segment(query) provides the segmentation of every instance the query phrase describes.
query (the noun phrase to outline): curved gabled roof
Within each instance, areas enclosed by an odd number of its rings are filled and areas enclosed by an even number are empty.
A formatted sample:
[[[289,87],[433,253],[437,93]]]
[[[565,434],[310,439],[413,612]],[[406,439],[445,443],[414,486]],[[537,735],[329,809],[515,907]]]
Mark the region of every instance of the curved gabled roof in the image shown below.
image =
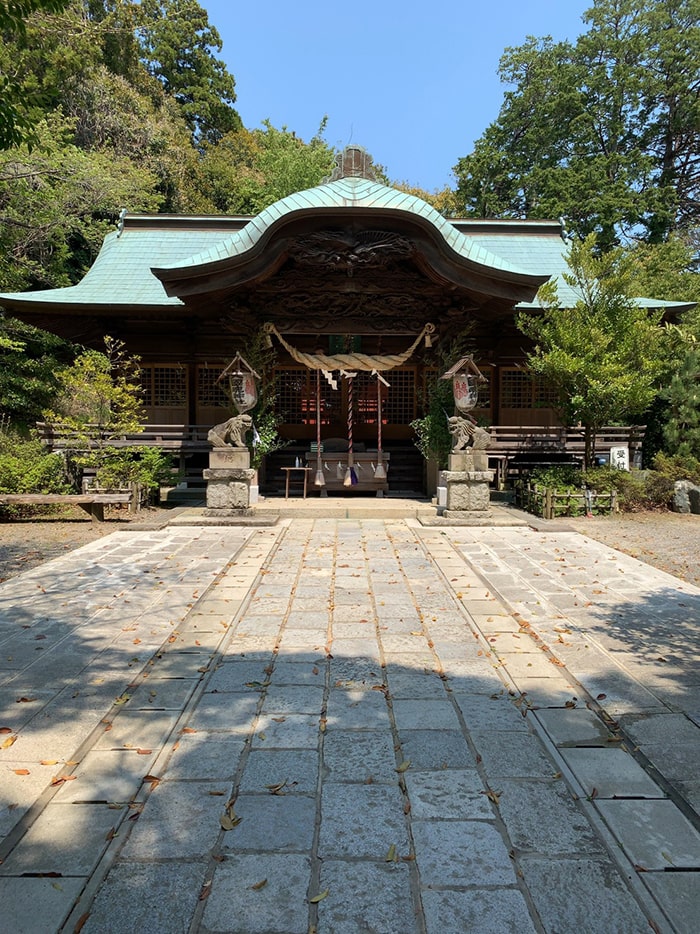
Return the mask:
[[[243,228],[215,246],[178,262],[152,268],[154,273],[163,283],[169,295],[186,294],[199,290],[194,282],[202,277],[208,278],[208,288],[216,287],[216,274],[243,268],[257,259],[277,233],[297,220],[314,216],[321,222],[341,222],[353,218],[390,227],[399,221],[423,232],[456,271],[448,278],[459,279],[458,269],[505,281],[530,293],[522,299],[529,298],[548,277],[547,272],[538,274],[511,263],[480,245],[476,240],[464,234],[426,202],[417,197],[363,177],[349,176],[325,183],[314,188],[292,194],[271,205],[249,221]]]
[[[272,204],[255,217],[241,230],[217,246],[177,263],[162,267],[159,271],[182,269],[192,266],[202,266],[245,254],[250,250],[276,225],[299,212],[323,212],[342,210],[364,210],[409,215],[433,226],[449,247],[465,260],[520,275],[531,276],[530,272],[508,263],[460,232],[430,205],[418,197],[364,178],[348,177],[290,195]]]

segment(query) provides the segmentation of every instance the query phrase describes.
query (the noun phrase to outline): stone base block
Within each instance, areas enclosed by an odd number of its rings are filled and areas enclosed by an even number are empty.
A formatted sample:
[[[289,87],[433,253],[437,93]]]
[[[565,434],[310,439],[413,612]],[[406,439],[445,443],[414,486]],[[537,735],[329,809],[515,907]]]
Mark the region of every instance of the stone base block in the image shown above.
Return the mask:
[[[256,471],[249,469],[216,469],[210,468],[203,471],[204,478],[207,482],[206,497],[207,510],[204,515],[231,515],[249,510],[250,502],[250,487]]]
[[[250,453],[247,447],[241,448],[223,447],[212,449],[209,454],[209,467],[212,469],[246,469],[250,468]]]
[[[486,513],[490,510],[490,490],[489,485],[493,478],[493,471],[484,470],[480,471],[442,471],[440,477],[440,485],[447,488],[445,516],[449,518],[466,518],[471,512]]]
[[[477,450],[469,449],[465,451],[451,453],[448,457],[448,472],[463,472],[484,471],[488,470],[488,455],[486,451],[482,450]]]

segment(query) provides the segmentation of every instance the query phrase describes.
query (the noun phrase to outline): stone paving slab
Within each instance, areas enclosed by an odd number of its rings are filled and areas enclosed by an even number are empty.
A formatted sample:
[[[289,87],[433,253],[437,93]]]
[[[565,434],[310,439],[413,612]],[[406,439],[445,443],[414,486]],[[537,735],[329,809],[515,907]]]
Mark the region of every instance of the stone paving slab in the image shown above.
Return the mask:
[[[683,709],[700,710],[683,652],[672,653],[671,631],[682,613],[681,647],[689,647],[700,609],[700,593],[570,532],[539,533],[527,528],[424,527],[399,519],[293,519],[269,529],[191,526],[109,537],[42,567],[48,601],[32,571],[0,587],[0,611],[8,659],[1,705],[0,768],[12,781],[1,784],[0,900],[19,931],[22,896],[36,891],[36,932],[147,930],[201,932],[353,932],[574,931],[690,931],[698,911],[691,878],[700,867],[699,839],[691,811],[696,722]],[[644,769],[652,755],[663,777],[663,748],[680,745],[688,754],[674,759],[668,780]],[[22,874],[61,863],[59,889]],[[45,747],[62,753],[52,767],[39,765]],[[604,797],[641,792],[647,800]],[[67,645],[76,653],[62,674]]]
[[[658,870],[696,868],[700,865],[700,834],[670,800],[612,800],[599,802],[598,807],[605,820],[634,863],[646,870]]]

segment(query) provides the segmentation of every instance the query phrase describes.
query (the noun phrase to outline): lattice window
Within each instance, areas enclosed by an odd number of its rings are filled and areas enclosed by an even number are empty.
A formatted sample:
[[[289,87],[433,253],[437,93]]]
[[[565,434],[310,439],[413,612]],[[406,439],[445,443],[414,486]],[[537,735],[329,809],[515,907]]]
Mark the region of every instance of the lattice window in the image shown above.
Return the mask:
[[[479,365],[477,362],[477,366],[485,380],[486,381],[477,383],[478,397],[477,404],[475,408],[479,410],[491,408],[491,382],[492,374],[491,367],[484,365]]]
[[[525,371],[517,369],[503,369],[500,374],[501,384],[501,407],[506,408],[533,408],[533,381],[531,375]]]
[[[407,425],[416,418],[416,373],[415,368],[395,368],[383,374],[390,384],[387,394],[382,406],[383,422],[395,425]]]
[[[144,405],[148,407],[159,407],[168,408],[185,406],[187,399],[187,373],[185,367],[153,365],[141,368],[141,383]]]
[[[317,385],[316,372],[303,368],[276,369],[275,376],[275,410],[277,417],[287,424],[299,424],[316,425],[317,405],[316,399]],[[321,404],[321,425],[329,424],[334,420],[341,420],[341,385],[334,391],[322,375],[320,382]]]
[[[224,382],[217,382],[224,368],[223,366],[214,366],[202,365],[197,368],[197,404],[201,407],[231,407],[231,402],[226,392]]]
[[[355,379],[353,388],[355,401],[354,410],[354,418],[357,424],[376,424],[378,415],[378,381],[376,376],[372,376],[369,372],[361,371]],[[382,423],[387,424],[387,415],[385,409],[388,396],[390,389],[380,383],[382,391]],[[391,382],[391,372],[382,374],[387,380]]]
[[[525,370],[513,368],[502,369],[500,376],[501,396],[501,407],[506,408],[514,408],[529,409],[543,407],[552,407],[556,398],[556,392],[539,377],[534,376]]]
[[[536,407],[545,407],[550,408],[556,406],[558,398],[557,392],[551,385],[546,383],[543,379],[535,377],[535,403]]]

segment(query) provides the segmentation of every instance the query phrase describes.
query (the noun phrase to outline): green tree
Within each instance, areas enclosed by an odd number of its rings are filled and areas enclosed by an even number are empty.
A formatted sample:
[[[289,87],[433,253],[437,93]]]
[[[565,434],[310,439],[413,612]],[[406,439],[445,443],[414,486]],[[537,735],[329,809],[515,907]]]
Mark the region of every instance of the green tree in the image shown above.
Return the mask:
[[[637,306],[629,296],[630,272],[626,254],[621,248],[598,255],[592,234],[585,241],[572,243],[568,259],[570,271],[564,278],[580,297],[573,308],[564,308],[559,304],[555,286],[548,284],[539,291],[545,310],[540,314],[521,314],[518,319],[519,327],[535,344],[527,359],[531,372],[543,378],[558,394],[557,408],[564,422],[570,426],[580,424],[584,427],[586,467],[592,465],[595,452],[595,438],[599,428],[641,416],[653,401],[659,389],[667,366],[666,355],[668,336],[661,324],[662,312],[650,312]]]
[[[51,334],[12,318],[1,316],[0,321],[0,413],[14,425],[24,429],[32,426],[40,418],[43,411],[51,402],[58,389],[58,372],[74,358],[76,347]]]
[[[672,454],[700,459],[700,348],[695,344],[691,344],[676,371],[672,376],[668,386],[661,394],[662,398],[668,405],[668,416],[664,432],[664,440],[667,451]]]
[[[233,105],[236,99],[234,78],[216,55],[223,48],[219,33],[209,22],[207,13],[196,0],[141,0],[138,32],[140,43],[140,55],[150,72],[177,101],[196,142],[217,142],[228,132],[242,128],[241,120]]]
[[[80,354],[71,366],[59,372],[59,390],[52,409],[46,413],[46,420],[73,434],[75,441],[75,450],[85,455],[83,462],[99,466],[112,444],[126,434],[139,431],[144,419],[138,358],[128,354],[122,341],[106,336],[104,340],[105,352],[88,350]]]
[[[640,236],[654,243],[664,240],[671,231],[692,228],[700,213],[700,161],[700,0],[596,0],[583,17],[589,28],[574,44],[530,37],[521,47],[506,49],[498,73],[509,86],[499,115],[456,168],[459,194],[469,213],[484,216],[564,217],[581,237],[595,231],[600,246],[607,249],[622,240]]]
[[[228,213],[256,214],[274,202],[295,192],[318,185],[333,169],[334,152],[323,139],[325,118],[314,137],[307,143],[285,128],[277,129],[266,120],[262,129],[229,133],[217,145],[205,147],[202,171],[207,189],[217,210]]]
[[[0,151],[24,143],[31,143],[34,139],[32,122],[27,112],[26,99],[20,84],[14,76],[14,70],[0,59]],[[5,44],[13,38],[22,40],[26,33],[26,18],[39,10],[54,12],[61,11],[71,0],[0,0],[0,36]]]
[[[0,287],[5,291],[37,287],[69,285],[81,278],[96,256],[106,233],[114,228],[121,206],[128,204],[134,209],[153,210],[159,205],[155,175],[141,169],[130,159],[105,152],[87,151],[74,145],[70,140],[73,127],[69,120],[56,114],[36,126],[39,145],[31,150],[23,146],[0,153]]]

